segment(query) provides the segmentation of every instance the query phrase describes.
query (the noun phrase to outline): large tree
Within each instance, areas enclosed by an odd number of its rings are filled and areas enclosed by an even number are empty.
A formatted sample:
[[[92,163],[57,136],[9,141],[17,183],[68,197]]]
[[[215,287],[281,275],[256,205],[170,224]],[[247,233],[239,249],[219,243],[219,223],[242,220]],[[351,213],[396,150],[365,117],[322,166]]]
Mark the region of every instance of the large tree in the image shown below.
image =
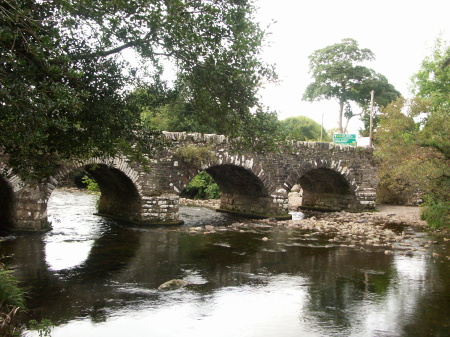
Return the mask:
[[[371,91],[375,90],[375,99],[374,103],[378,106],[385,106],[401,95],[387,80],[383,75],[377,73],[373,70],[362,65],[364,62],[374,60],[374,53],[369,49],[359,47],[358,43],[353,39],[344,39],[340,42],[315,51],[309,56],[310,64],[310,73],[314,81],[306,87],[302,100],[313,101],[333,98],[337,100],[339,105],[338,116],[338,131],[342,133],[346,132],[348,122],[352,117],[367,114],[371,99]],[[361,110],[355,114],[351,103],[356,104]],[[344,116],[347,121],[345,125],[343,123]]]
[[[113,156],[124,152],[131,155],[150,154],[162,144],[159,132],[144,127],[140,119],[141,107],[128,92],[137,86],[144,87],[158,83],[158,76],[167,60],[174,64],[181,80],[185,83],[184,99],[194,105],[196,112],[216,121],[225,132],[235,135],[234,130],[243,131],[242,123],[255,120],[254,110],[258,105],[256,91],[263,81],[273,78],[273,71],[258,58],[264,33],[254,21],[252,0],[185,1],[181,0],[136,0],[130,1],[58,0],[50,1],[28,0],[3,0],[0,4],[0,150],[7,155],[14,170],[23,174],[30,173],[35,176],[50,175],[63,160],[83,159],[94,156]],[[135,65],[127,63],[122,56],[122,51],[132,49],[137,60]]]

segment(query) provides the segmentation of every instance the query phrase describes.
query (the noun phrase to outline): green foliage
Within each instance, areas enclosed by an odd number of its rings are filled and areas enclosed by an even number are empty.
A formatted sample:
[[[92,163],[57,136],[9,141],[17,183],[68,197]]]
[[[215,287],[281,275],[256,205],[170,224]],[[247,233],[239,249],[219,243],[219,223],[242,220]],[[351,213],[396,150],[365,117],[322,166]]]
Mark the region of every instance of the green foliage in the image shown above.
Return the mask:
[[[387,80],[383,75],[377,73],[371,69],[361,65],[366,61],[370,61],[374,59],[373,52],[369,49],[363,48],[359,48],[357,41],[350,39],[343,39],[341,43],[338,43],[313,52],[309,57],[310,63],[310,71],[311,75],[314,80],[306,89],[302,99],[310,101],[335,98],[339,103],[339,107],[338,128],[340,133],[346,132],[348,121],[353,117],[367,113],[371,98],[370,91],[375,90],[375,104],[380,107],[385,106],[389,103],[401,95]],[[361,109],[361,113],[354,114],[351,102],[356,103]],[[347,119],[346,126],[343,125],[343,116]]]
[[[449,46],[444,46],[439,39],[431,57],[425,59],[420,70],[413,78],[417,97],[411,100],[400,99],[390,105],[382,111],[380,125],[377,131],[375,140],[377,148],[376,154],[380,159],[379,175],[381,180],[380,186],[386,193],[386,198],[402,200],[409,194],[420,192],[428,198],[423,215],[430,225],[437,226],[447,226],[450,197],[450,107],[449,103],[450,87],[448,83],[450,69],[445,65],[449,52]]]
[[[4,265],[0,263],[0,336],[8,337],[11,336],[21,336],[25,326],[19,322],[19,314],[26,311],[25,290],[20,286],[18,281],[12,274],[12,272],[6,269]],[[44,319],[40,322],[31,319],[28,324],[29,329],[37,331],[40,337],[50,336],[51,329],[54,327],[50,320]]]
[[[25,300],[24,296],[25,292],[19,285],[18,281],[13,277],[11,271],[7,270],[2,264],[0,267],[0,309],[3,313],[4,308],[19,307],[25,310]]]
[[[412,199],[413,195],[419,192],[428,191],[432,188],[434,181],[427,178],[432,174],[439,174],[433,164],[432,155],[428,149],[424,148],[419,145],[419,139],[421,131],[419,125],[414,119],[414,106],[418,104],[418,100],[409,101],[403,98],[399,98],[398,100],[381,110],[380,119],[380,124],[375,135],[376,155],[379,159],[378,173],[380,178],[379,189],[379,202],[393,203],[403,204]]]
[[[310,118],[303,116],[299,116],[297,117],[289,117],[284,120],[280,121],[280,125],[281,131],[286,138],[288,139],[300,141],[319,141],[321,138],[322,133],[322,141],[330,141],[330,137],[324,128],[321,133],[322,126]]]
[[[184,101],[177,89],[173,89],[164,88],[156,89],[151,85],[146,87],[141,87],[133,92],[133,97],[138,105],[140,106],[143,123],[148,127],[163,131],[182,132],[218,133],[210,126],[201,122],[199,116],[201,115],[194,109],[190,103]]]
[[[421,216],[422,220],[425,220],[431,226],[436,228],[445,227],[450,228],[450,202],[435,201],[433,197],[430,197],[425,204]]]
[[[51,330],[52,330],[54,326],[52,322],[50,320],[46,319],[42,319],[39,323],[35,320],[30,320],[29,323],[29,329],[32,330],[36,330],[38,333],[39,337],[50,337],[51,335]]]
[[[414,87],[414,92],[418,97],[429,99],[432,103],[435,111],[441,109],[447,109],[447,112],[450,104],[450,68],[448,60],[450,59],[450,41],[446,41],[438,38],[435,43],[430,55],[424,59],[421,65],[421,69],[414,75],[412,79]]]
[[[98,186],[97,182],[93,179],[86,175],[82,178],[82,181],[85,185],[86,183],[86,188],[91,192],[100,192],[99,186]]]
[[[166,105],[174,94],[158,78],[163,69],[161,60],[169,60],[176,64],[183,92],[177,92],[183,104],[193,106],[199,124],[216,126],[232,135],[234,130],[243,131],[243,124],[252,118],[254,109],[258,106],[256,92],[264,80],[273,78],[273,69],[262,62],[258,57],[265,34],[253,20],[254,7],[251,0],[183,1],[176,0],[96,1],[91,0],[73,1],[5,0],[0,5],[0,75],[2,79],[0,90],[0,143],[15,172],[37,178],[51,175],[63,161],[82,160],[96,156],[110,157],[125,154],[137,159],[144,159],[143,153],[151,155],[165,145],[161,133],[152,126],[141,121],[142,105],[127,91],[139,87],[158,89],[147,94],[151,110]],[[124,60],[120,53],[126,49],[133,49],[140,65],[134,68]]]
[[[200,166],[203,164],[205,164],[214,159],[214,155],[209,148],[205,146],[201,146],[187,145],[176,150],[175,156],[181,159],[185,162],[191,165],[196,166]]]
[[[4,267],[4,265],[0,264],[0,336],[16,336],[20,334],[21,328],[17,316],[20,310],[26,310],[25,299],[25,291],[19,285],[18,281],[13,276],[11,272]]]
[[[220,190],[218,186],[213,179],[206,171],[202,171],[192,179],[186,187],[181,196],[193,199],[216,199],[220,198]]]
[[[259,107],[253,112],[248,111],[235,118],[240,119],[231,125],[231,117],[227,114],[223,115],[220,111],[215,117],[209,114],[214,110],[203,111],[201,107],[190,102],[179,93],[176,97],[172,97],[172,101],[160,107],[151,107],[141,100],[142,108],[142,118],[146,126],[166,131],[181,132],[193,132],[223,134],[229,136],[234,150],[239,151],[250,149],[257,152],[274,151],[278,149],[276,142],[282,138],[277,114]],[[142,96],[143,92],[135,92],[135,96]]]

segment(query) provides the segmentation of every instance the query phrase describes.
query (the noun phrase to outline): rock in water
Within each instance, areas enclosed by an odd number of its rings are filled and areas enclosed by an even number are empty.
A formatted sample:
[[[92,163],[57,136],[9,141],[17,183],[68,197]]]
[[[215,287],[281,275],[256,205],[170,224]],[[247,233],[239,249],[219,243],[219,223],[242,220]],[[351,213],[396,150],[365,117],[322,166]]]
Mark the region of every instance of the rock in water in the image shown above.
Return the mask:
[[[161,284],[158,288],[158,290],[163,291],[171,290],[175,290],[183,287],[187,285],[188,284],[186,281],[179,279],[174,279]]]

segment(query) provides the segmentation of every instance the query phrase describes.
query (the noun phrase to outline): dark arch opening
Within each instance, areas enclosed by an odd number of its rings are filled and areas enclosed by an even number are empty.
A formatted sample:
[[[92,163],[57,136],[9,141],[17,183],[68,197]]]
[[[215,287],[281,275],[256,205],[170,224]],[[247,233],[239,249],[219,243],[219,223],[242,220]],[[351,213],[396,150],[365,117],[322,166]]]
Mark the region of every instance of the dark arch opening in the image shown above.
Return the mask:
[[[138,191],[131,179],[118,169],[102,164],[96,164],[94,165],[87,165],[85,169],[98,185],[101,193],[98,208],[99,215],[100,214],[106,215],[132,221],[139,221],[141,217],[141,199]]]
[[[301,208],[311,208],[330,211],[348,209],[354,199],[354,195],[352,194],[350,185],[343,175],[331,169],[325,168],[317,168],[309,171],[299,178],[299,182],[298,182],[302,189],[302,199]]]
[[[8,182],[4,179],[0,177],[0,231],[7,230],[11,229],[14,225],[14,218],[15,220],[14,211],[14,196],[12,188]]]
[[[223,165],[215,165],[205,170],[212,177],[219,187],[221,193],[220,204],[220,210],[246,216],[255,217],[264,217],[273,216],[279,210],[274,208],[271,198],[262,181],[251,171],[241,167],[229,164]]]
[[[222,193],[234,193],[244,195],[251,195],[257,197],[267,197],[269,196],[261,180],[250,171],[238,166],[228,164],[213,166],[205,170],[209,174],[210,174],[218,185]]]

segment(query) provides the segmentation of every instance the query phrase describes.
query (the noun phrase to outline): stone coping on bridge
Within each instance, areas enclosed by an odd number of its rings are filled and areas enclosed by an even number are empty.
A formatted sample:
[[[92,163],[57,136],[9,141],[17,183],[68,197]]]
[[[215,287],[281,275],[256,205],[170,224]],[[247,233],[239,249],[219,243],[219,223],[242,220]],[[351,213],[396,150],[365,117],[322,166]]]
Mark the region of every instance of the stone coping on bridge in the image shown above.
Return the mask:
[[[214,144],[229,143],[229,138],[224,135],[201,133],[179,132],[175,132],[163,131],[164,136],[172,141],[200,143],[204,143],[206,144],[210,143]],[[317,148],[317,147],[330,150],[334,149],[342,151],[362,151],[373,152],[372,148],[365,146],[353,146],[329,142],[307,141],[285,140],[287,141],[280,143],[283,145],[302,148],[306,147],[311,148]]]

